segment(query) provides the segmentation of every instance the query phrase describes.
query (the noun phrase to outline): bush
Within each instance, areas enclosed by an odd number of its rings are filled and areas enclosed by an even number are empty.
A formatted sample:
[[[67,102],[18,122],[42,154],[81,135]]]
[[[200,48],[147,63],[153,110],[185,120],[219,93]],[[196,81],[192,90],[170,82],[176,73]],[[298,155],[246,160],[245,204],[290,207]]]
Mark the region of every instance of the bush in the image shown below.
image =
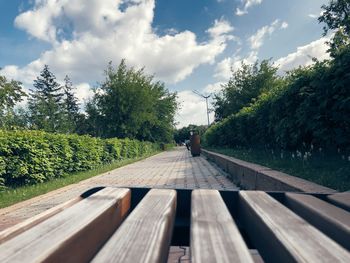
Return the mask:
[[[103,164],[128,158],[134,158],[149,154],[159,149],[159,145],[153,143],[127,139],[108,139],[104,140],[87,136],[57,134],[40,131],[4,131],[0,130],[0,188],[7,186],[16,186],[43,182],[51,179],[69,175],[70,173],[92,169]]]
[[[350,46],[334,59],[322,62],[317,62],[312,66],[297,69],[289,73],[282,83],[280,82],[269,90],[263,93],[250,105],[241,109],[238,113],[231,115],[220,122],[210,127],[204,135],[204,141],[210,146],[224,146],[233,147],[238,146],[272,148],[279,148],[293,150],[309,147],[321,148],[331,151],[348,151],[350,147],[350,73]]]

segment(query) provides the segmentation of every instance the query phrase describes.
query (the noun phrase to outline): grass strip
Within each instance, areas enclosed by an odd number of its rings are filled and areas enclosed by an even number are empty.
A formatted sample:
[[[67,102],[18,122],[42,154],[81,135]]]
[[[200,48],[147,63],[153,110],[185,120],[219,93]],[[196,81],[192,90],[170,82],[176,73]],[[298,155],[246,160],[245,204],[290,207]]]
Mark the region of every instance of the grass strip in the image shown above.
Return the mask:
[[[208,150],[237,158],[246,161],[258,164],[277,170],[281,171],[290,175],[302,178],[339,191],[350,191],[350,156],[344,154],[340,152],[331,154],[322,152],[318,149],[313,151],[301,151],[291,152],[280,150],[237,148],[207,148]]]
[[[115,169],[141,160],[147,158],[160,152],[161,151],[156,151],[156,152],[140,157],[132,159],[127,159],[103,165],[94,169],[71,174],[65,177],[54,179],[43,183],[32,185],[23,186],[15,188],[8,188],[3,191],[0,191],[0,208],[7,207],[14,204],[46,193],[60,188],[68,185],[76,183],[81,181],[104,173]]]

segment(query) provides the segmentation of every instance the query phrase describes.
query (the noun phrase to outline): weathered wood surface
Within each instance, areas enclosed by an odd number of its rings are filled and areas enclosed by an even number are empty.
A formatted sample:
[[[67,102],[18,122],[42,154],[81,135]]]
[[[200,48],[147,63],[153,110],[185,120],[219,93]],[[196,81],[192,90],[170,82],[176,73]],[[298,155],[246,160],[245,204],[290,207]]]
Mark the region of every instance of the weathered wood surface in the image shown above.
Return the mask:
[[[251,255],[243,239],[220,194],[217,190],[193,190],[191,201],[191,242],[191,259],[193,263],[203,262],[253,262]]]
[[[81,201],[58,214],[51,217],[45,221],[33,227],[27,231],[0,245],[0,262],[62,262],[88,262],[119,225],[129,210],[130,204],[130,190],[126,189],[106,188]]]
[[[46,211],[24,221],[6,229],[0,232],[0,244],[1,244],[19,234],[25,231],[38,224],[69,207],[83,199],[80,197],[78,197],[56,206],[47,210]]]
[[[345,193],[340,193],[329,195],[327,197],[328,200],[334,204],[350,212],[350,192],[343,192]]]
[[[168,255],[176,212],[176,190],[152,189],[147,194],[108,241],[94,258],[92,262],[121,262],[125,263],[150,262],[166,262]]]
[[[349,250],[350,250],[350,213],[344,210],[326,202],[320,199],[310,195],[290,193],[286,193],[286,202],[287,206],[306,220],[343,246]]]
[[[232,196],[215,190],[193,190],[190,200],[190,192],[186,193],[186,202],[191,201],[191,212],[186,215],[186,222],[191,215],[190,240],[191,262],[286,262],[350,262],[349,244],[350,226],[350,213],[342,208],[332,205],[329,196],[323,195],[324,200],[308,194],[285,193],[269,194],[259,191],[248,191],[232,192]],[[8,240],[0,245],[0,262],[95,262],[167,262],[176,214],[177,197],[180,205],[184,207],[183,192],[177,196],[176,190],[164,189],[143,190],[142,195],[148,192],[127,217],[131,204],[131,190],[127,189],[107,187],[84,199],[78,198],[58,206],[20,224],[0,233],[0,238]],[[240,228],[237,227],[228,207],[236,211]],[[137,189],[133,189],[135,196],[139,196]],[[231,204],[228,197],[234,197]],[[343,200],[345,195],[341,195],[341,200]],[[280,202],[272,197],[277,197]],[[244,241],[248,242],[249,248]],[[245,236],[245,241],[241,234]]]
[[[264,259],[273,262],[350,262],[350,253],[345,249],[335,242],[287,208],[266,193],[258,191],[241,191],[239,194],[240,212],[247,231],[254,244]]]

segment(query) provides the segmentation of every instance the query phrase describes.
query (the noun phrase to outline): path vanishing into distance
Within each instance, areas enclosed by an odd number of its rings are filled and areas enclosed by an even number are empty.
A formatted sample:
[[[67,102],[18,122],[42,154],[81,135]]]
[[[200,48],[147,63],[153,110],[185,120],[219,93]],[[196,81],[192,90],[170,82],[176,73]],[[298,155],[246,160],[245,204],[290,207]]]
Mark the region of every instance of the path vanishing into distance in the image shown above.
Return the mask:
[[[237,188],[225,175],[220,169],[210,163],[203,157],[192,157],[185,147],[178,147],[173,150],[160,153],[143,160],[116,169],[83,181],[50,192],[16,204],[6,208],[0,209],[0,231],[45,211],[53,207],[68,201],[79,196],[85,191],[94,187],[101,186],[132,187],[163,188],[180,189],[196,189],[200,188],[207,189],[230,190],[236,190]]]

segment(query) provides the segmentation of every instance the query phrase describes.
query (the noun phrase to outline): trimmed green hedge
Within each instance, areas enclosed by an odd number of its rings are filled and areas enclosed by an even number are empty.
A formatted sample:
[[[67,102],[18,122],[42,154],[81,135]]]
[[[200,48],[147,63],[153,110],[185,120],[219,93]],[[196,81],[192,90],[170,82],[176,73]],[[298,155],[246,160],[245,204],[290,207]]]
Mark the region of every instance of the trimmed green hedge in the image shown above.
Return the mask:
[[[204,141],[210,146],[233,147],[238,146],[267,148],[271,149],[276,148],[292,150],[311,149],[326,149],[324,150],[345,152],[350,151],[350,47],[336,58],[329,61],[319,62],[312,66],[297,69],[290,73],[280,86],[271,87],[269,91],[262,94],[248,107],[243,108],[237,113],[210,127],[204,135]]]
[[[0,130],[0,188],[4,186],[17,186],[27,184],[33,184],[43,182],[55,178],[66,176],[71,173],[88,170],[104,164],[123,159],[140,157],[151,153],[159,149],[159,144],[128,139],[103,139],[86,136],[58,134],[39,131],[6,131]]]

